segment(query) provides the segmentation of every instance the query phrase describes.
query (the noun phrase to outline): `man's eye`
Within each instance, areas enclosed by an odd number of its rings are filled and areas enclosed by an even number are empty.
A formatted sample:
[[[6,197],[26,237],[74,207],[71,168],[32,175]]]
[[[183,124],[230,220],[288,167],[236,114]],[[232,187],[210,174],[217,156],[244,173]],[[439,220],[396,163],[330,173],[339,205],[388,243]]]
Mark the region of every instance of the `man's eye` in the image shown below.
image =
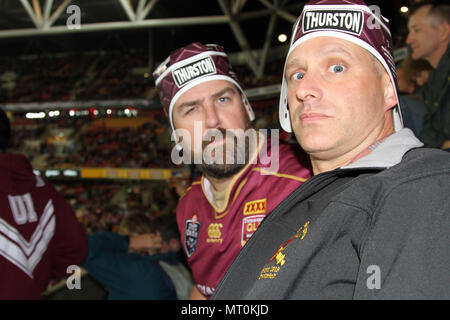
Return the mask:
[[[297,72],[295,73],[290,77],[294,80],[300,80],[304,78],[305,73],[303,72]]]
[[[193,106],[188,108],[187,107],[185,114],[186,115],[194,111],[195,110],[195,106]]]
[[[330,71],[335,73],[339,73],[343,72],[346,68],[343,66],[339,64],[335,64],[337,65],[333,65],[330,67]]]

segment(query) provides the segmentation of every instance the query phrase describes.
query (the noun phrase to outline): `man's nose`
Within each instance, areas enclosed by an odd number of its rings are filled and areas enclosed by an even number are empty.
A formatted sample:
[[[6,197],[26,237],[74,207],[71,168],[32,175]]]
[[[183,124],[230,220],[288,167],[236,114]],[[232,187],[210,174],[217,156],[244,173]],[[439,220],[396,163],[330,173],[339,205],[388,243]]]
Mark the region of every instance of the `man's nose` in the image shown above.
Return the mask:
[[[412,35],[411,32],[409,32],[407,37],[406,40],[406,44],[411,45],[413,41],[414,40]]]
[[[298,81],[296,91],[296,95],[298,99],[304,102],[315,99],[319,99],[322,95],[322,91],[320,83],[320,76],[311,72],[306,72],[301,80]]]
[[[205,108],[205,123],[207,128],[216,128],[219,126],[220,122],[220,118],[216,108],[214,105],[206,105]]]

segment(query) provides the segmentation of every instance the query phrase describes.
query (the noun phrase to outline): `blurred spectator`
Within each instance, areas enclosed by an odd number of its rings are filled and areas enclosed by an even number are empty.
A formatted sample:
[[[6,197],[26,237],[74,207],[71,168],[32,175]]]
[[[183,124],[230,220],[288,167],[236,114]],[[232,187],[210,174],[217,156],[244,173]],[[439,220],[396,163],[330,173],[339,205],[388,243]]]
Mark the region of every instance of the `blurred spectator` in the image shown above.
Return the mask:
[[[180,198],[185,194],[185,193],[190,186],[191,182],[193,182],[189,179],[184,177],[179,177],[175,178],[171,178],[168,182],[169,187],[175,191],[179,199]]]
[[[173,259],[172,262],[168,261],[160,261],[160,265],[164,269],[171,279],[175,287],[178,299],[183,300],[187,300],[192,290],[194,284],[192,276],[186,267],[187,266],[187,262],[181,248],[179,237],[180,237],[177,224],[176,223],[176,218],[174,214],[166,214],[153,219],[151,223],[153,232],[161,233],[162,241],[162,246],[159,252],[161,254],[171,254]]]
[[[87,234],[100,231],[117,232],[124,217],[130,214],[141,212],[152,212],[151,218],[167,214],[174,214],[177,200],[176,192],[172,192],[165,181],[129,182],[121,182],[85,181],[76,181],[69,183],[55,183],[55,185],[75,210],[79,221]]]
[[[6,115],[0,108],[0,171],[1,175],[0,186],[0,217],[0,268],[1,272],[0,283],[0,299],[43,299],[42,294],[51,280],[67,276],[67,268],[72,265],[79,265],[87,254],[87,241],[71,207],[57,191],[44,179],[34,175],[31,165],[23,155],[5,153],[9,145],[10,135],[10,124]]]
[[[89,248],[89,254],[82,266],[96,279],[109,289],[109,299],[139,299],[168,300],[177,299],[177,292],[181,298],[186,298],[192,286],[189,273],[184,268],[178,259],[177,253],[180,248],[176,226],[173,226],[173,222],[156,220],[153,224],[146,215],[138,213],[127,215],[122,222],[118,234],[110,232],[98,232],[88,236]]]
[[[424,142],[426,146],[446,149],[450,149],[450,90],[449,86],[450,68],[450,50],[448,47],[450,40],[450,5],[446,4],[423,4],[411,12],[409,23],[409,34],[406,42],[411,46],[413,59],[425,59],[435,68],[429,75],[427,83],[420,89],[420,94],[427,106],[427,111],[424,117],[423,128],[420,135],[420,139]]]
[[[424,85],[427,81],[429,73],[434,69],[429,63],[429,62],[423,59],[414,60],[410,53],[401,63],[398,69],[398,82],[399,92],[405,94],[415,94],[420,87]]]
[[[413,60],[410,54],[402,62],[398,69],[398,81],[399,97],[403,119],[404,126],[411,129],[417,137],[419,136],[423,125],[423,118],[426,110],[426,106],[421,99],[416,93],[420,86],[417,80],[418,76],[422,82],[423,78],[427,78],[427,73],[431,71],[432,69],[431,65],[425,60],[420,59],[418,60]]]
[[[434,69],[430,66],[430,68],[427,68],[422,70],[416,74],[414,79],[416,83],[419,88],[423,86],[427,83],[430,72]],[[423,61],[425,60],[420,60]]]

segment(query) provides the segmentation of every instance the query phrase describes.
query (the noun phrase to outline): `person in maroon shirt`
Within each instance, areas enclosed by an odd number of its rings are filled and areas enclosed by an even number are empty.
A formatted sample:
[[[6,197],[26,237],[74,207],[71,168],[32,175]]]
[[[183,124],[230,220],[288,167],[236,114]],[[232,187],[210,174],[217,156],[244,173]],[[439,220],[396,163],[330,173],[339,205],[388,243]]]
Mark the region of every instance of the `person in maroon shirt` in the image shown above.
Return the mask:
[[[177,208],[177,220],[185,253],[196,284],[191,294],[191,299],[209,298],[238,253],[265,218],[281,201],[311,176],[310,164],[302,150],[295,146],[283,144],[278,140],[278,131],[271,131],[271,137],[253,129],[251,123],[256,118],[222,47],[215,45],[206,45],[196,42],[174,51],[153,73],[162,104],[173,130],[172,139],[177,143],[172,152],[172,161],[178,163],[195,164],[202,173],[192,184],[180,199]]]
[[[0,299],[43,299],[42,292],[46,290],[50,281],[71,275],[69,266],[80,266],[87,253],[87,239],[72,209],[62,196],[45,179],[35,175],[29,162],[23,155],[6,153],[9,143],[11,131],[9,121],[4,111],[0,109],[0,249]]]

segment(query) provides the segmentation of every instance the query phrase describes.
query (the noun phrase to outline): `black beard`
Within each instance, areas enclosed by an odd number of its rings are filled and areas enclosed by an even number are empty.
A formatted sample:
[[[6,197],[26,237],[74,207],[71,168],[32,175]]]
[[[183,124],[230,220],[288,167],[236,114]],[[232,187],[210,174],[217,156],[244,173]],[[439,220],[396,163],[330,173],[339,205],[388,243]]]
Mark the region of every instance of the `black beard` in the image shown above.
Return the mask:
[[[197,165],[197,166],[202,173],[206,176],[208,176],[217,179],[221,179],[228,178],[234,175],[239,172],[242,168],[244,168],[246,164],[199,164],[201,165]]]
[[[237,173],[248,164],[248,148],[245,148],[245,163],[237,163],[237,155],[235,154],[234,160],[235,163],[216,164],[216,163],[211,164],[207,164],[202,162],[202,164],[196,164],[197,168],[205,175],[217,179],[221,179],[228,178],[235,175]]]
[[[235,136],[233,140],[234,146],[234,158],[232,163],[227,163],[224,158],[223,163],[219,164],[215,163],[205,163],[203,160],[201,164],[196,165],[199,170],[205,175],[217,179],[221,179],[228,178],[234,175],[244,168],[248,164],[249,160],[249,142],[247,138],[245,140],[245,144],[243,152],[244,154],[244,162],[240,161],[237,148],[237,139]],[[219,129],[224,137],[226,134],[226,130],[221,128]],[[203,145],[203,150],[205,149],[209,142],[205,142]],[[226,144],[223,145],[224,150],[226,150]],[[250,124],[246,129],[247,130],[251,128]],[[241,160],[242,158],[242,149],[241,151]],[[225,151],[224,152],[224,156],[225,158]]]

